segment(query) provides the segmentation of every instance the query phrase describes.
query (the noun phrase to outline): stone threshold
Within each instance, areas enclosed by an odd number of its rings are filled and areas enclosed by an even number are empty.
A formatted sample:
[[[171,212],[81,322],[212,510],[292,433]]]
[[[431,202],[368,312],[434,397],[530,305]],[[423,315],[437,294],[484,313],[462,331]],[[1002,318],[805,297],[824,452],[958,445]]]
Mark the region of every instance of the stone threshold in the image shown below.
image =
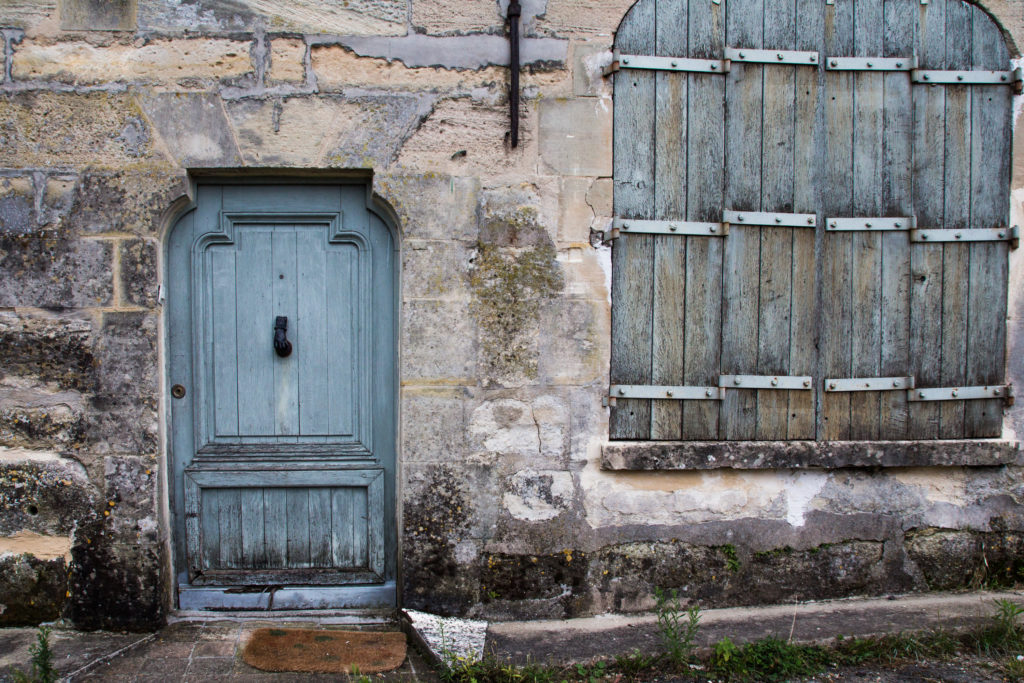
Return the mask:
[[[681,442],[609,442],[602,445],[601,469],[619,471],[741,469],[745,470],[872,467],[991,466],[1024,464],[1019,442],[998,440],[938,440],[934,441],[703,441]]]

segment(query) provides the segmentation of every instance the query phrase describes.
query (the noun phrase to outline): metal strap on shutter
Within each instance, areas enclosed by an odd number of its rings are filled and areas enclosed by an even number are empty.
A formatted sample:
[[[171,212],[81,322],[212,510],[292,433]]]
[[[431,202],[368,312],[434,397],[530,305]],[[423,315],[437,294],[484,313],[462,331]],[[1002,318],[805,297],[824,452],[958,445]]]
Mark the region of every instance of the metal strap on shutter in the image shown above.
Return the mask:
[[[1019,246],[1019,229],[1017,225],[1007,228],[981,229],[916,229],[910,231],[910,242],[928,242],[932,243],[951,242],[982,242],[1005,241],[1009,242],[1011,247],[1015,249]]]
[[[614,51],[611,64],[603,70],[603,75],[607,76],[620,70],[629,69],[720,74],[729,73],[731,66],[731,62],[790,65],[797,66],[818,66],[820,53],[809,51],[774,50],[747,48],[725,48],[722,60],[628,54],[621,54],[618,50]]]
[[[812,386],[812,378],[808,376],[733,375],[720,375],[719,380],[719,386],[725,388],[780,390],[809,390]]]
[[[1024,78],[1021,68],[1010,71],[960,70],[929,70],[915,69],[911,71],[911,82],[923,84],[989,85],[1012,85],[1019,94],[1021,90],[1021,82]]]
[[[843,232],[848,231],[881,231],[910,230],[916,228],[916,216],[908,217],[826,217],[825,222],[827,231]]]
[[[687,386],[649,385],[612,385],[609,390],[609,395],[606,402],[606,406],[615,406],[617,399],[648,399],[671,400],[706,400],[719,401],[724,398],[725,389],[718,387]]]
[[[1014,397],[1012,385],[998,385],[996,386],[947,387],[921,388],[907,391],[907,401],[914,402],[963,400],[994,399],[1003,399],[1007,405],[1013,405]]]
[[[917,61],[916,56],[904,57],[881,58],[871,57],[827,57],[825,61],[825,70],[842,71],[910,71],[917,68]]]
[[[905,377],[883,377],[861,378],[825,378],[824,383],[824,391],[829,392],[889,391],[910,389],[915,387],[915,378],[911,376]]]

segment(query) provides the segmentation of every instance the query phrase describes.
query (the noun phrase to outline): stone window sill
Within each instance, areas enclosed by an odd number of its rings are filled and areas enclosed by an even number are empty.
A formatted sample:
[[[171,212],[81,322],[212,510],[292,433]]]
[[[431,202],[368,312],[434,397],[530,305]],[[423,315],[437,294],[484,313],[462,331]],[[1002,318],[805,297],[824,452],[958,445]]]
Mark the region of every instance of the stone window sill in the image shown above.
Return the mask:
[[[1019,442],[995,440],[938,440],[934,441],[705,441],[683,442],[607,442],[602,447],[601,469],[619,471],[740,469],[744,470],[871,467],[974,466],[1023,465],[1024,459]]]

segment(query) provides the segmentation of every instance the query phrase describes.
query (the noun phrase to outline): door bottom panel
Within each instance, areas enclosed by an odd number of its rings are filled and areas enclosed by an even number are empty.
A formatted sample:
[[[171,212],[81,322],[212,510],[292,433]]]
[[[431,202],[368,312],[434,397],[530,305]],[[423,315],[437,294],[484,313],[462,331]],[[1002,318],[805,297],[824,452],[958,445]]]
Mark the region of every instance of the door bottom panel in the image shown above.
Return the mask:
[[[179,585],[179,609],[184,610],[300,610],[325,609],[333,610],[354,609],[369,609],[393,607],[396,603],[396,585],[393,580],[380,585],[372,586],[276,586],[238,588],[190,585],[186,584]]]

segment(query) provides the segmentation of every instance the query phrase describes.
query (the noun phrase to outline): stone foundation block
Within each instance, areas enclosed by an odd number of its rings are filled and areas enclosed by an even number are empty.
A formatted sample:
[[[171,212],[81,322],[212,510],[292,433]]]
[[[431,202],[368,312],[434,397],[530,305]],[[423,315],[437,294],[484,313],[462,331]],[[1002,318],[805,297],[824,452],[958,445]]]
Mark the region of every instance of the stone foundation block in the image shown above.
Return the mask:
[[[67,568],[64,559],[38,559],[30,555],[0,555],[0,627],[33,626],[42,622],[53,621],[61,616],[67,590]]]
[[[40,233],[13,235],[0,233],[0,306],[29,306],[45,308],[76,308],[110,305],[113,295],[112,260],[114,252],[110,243],[85,239],[75,239],[63,232],[45,231]]]

